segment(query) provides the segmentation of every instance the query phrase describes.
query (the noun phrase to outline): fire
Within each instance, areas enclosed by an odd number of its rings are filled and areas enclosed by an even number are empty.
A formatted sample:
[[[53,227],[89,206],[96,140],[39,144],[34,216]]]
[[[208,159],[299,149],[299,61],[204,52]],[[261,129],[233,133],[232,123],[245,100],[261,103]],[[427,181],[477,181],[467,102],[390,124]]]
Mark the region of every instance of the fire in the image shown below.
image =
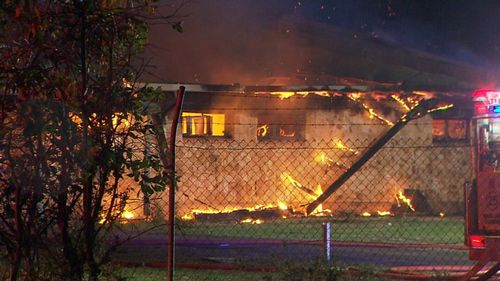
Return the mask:
[[[347,168],[345,165],[337,161],[335,161],[331,158],[327,156],[325,152],[319,152],[314,158],[314,160],[322,165],[328,166],[329,167],[333,165],[334,165],[341,169],[346,170]]]
[[[269,130],[269,126],[266,124],[263,125],[257,128],[257,136],[264,137],[268,135]]]
[[[287,132],[285,129],[281,128],[280,129],[280,136],[287,137],[294,137],[295,135],[295,131]]]
[[[326,97],[330,96],[330,93],[327,91],[281,91],[277,92],[272,92],[269,94],[278,96],[281,100],[287,99],[295,95],[298,95],[302,97],[305,97],[310,94],[315,94],[321,96],[326,96]],[[265,93],[263,92],[256,92],[256,94]]]
[[[397,202],[399,207],[400,205],[400,200],[405,203],[408,207],[410,209],[413,211],[415,211],[415,210],[412,204],[410,199],[405,196],[402,191],[399,191],[397,195],[396,196]]]
[[[444,217],[445,215],[445,213],[441,212],[439,214],[440,217]]]
[[[192,213],[188,214],[186,214],[181,217],[181,219],[187,221],[194,220],[194,215],[193,217]]]
[[[128,220],[130,220],[134,218],[135,218],[135,214],[133,212],[126,210],[124,210],[121,215],[121,218]]]
[[[316,199],[318,195],[312,190],[304,186],[299,182],[292,177],[287,173],[283,173],[282,176],[288,183],[302,191],[307,194],[314,199]]]
[[[455,104],[445,104],[447,105],[440,106],[436,108],[430,109],[429,108],[428,113],[434,112],[436,111],[440,111],[447,110],[455,106],[453,105]]]
[[[124,210],[122,213],[116,212],[116,217],[113,218],[119,218],[118,222],[125,224],[130,220],[131,220],[137,217],[136,216],[134,212],[128,210]],[[100,214],[100,218],[98,222],[99,224],[103,224],[107,221],[109,221],[106,217],[107,213],[105,212],[104,212]]]
[[[406,99],[408,103],[412,105],[411,107],[412,109],[416,107],[420,102],[423,99],[419,99],[414,97],[407,97]]]
[[[376,215],[380,217],[387,216],[392,216],[393,214],[391,212],[387,211],[383,211],[377,210]],[[359,215],[365,217],[369,217],[373,216],[373,214],[369,212],[364,212]]]
[[[395,124],[379,114],[375,112],[375,110],[367,105],[367,104],[360,101],[361,95],[362,94],[356,93],[351,93],[346,96],[353,101],[358,102],[369,114],[370,119],[372,119],[374,118],[379,120],[385,123],[389,126],[393,126]]]
[[[112,123],[113,127],[118,129],[119,130],[124,130],[129,127],[132,120],[128,120],[132,118],[127,118],[123,116],[119,116],[118,114],[113,114],[112,119]]]
[[[278,97],[282,100],[287,99],[296,94],[294,93],[296,92],[287,91],[285,92],[272,92],[269,94],[274,95],[280,96]]]
[[[327,91],[299,91],[297,92],[296,93],[296,94],[304,96],[304,97],[311,93],[314,94],[321,96],[324,96],[329,97],[330,95],[331,94]]]
[[[319,204],[311,213],[311,215],[316,216],[323,216],[332,214],[330,209],[323,209],[323,208],[322,204]],[[320,196],[323,192],[322,186],[319,184],[318,184],[315,189],[314,191],[317,196],[312,199],[315,199]]]
[[[377,214],[380,216],[392,216],[393,214],[391,212],[387,211],[377,211]]]
[[[362,94],[360,93],[351,93],[347,95],[348,97],[349,98],[354,101],[357,101],[361,98]]]
[[[311,215],[316,216],[320,216],[324,214],[325,213],[323,212],[328,210],[323,210],[322,204],[319,204],[313,211],[311,214]]]
[[[242,223],[258,224],[262,224],[264,221],[260,219],[257,219],[255,220],[251,218],[246,218],[248,219],[245,219],[239,222]]]
[[[434,97],[435,96],[434,93],[425,91],[413,91],[413,93],[414,95],[423,96],[425,100],[426,99],[430,99]]]
[[[328,157],[325,152],[320,152],[319,154],[314,157],[314,159],[315,161],[324,165],[330,166],[333,162],[334,164],[334,160]]]
[[[318,184],[315,189],[314,191],[315,193],[318,197],[322,194],[323,194],[323,192],[322,188],[320,184]]]
[[[332,141],[334,149],[338,149],[344,151],[354,153],[352,154],[356,155],[360,152],[356,150],[348,147],[339,139],[336,139],[332,140]]]
[[[288,206],[283,202],[278,200],[278,208],[281,210],[288,210]]]
[[[410,111],[411,109],[402,98],[395,94],[391,95],[391,97],[401,105],[406,111]]]

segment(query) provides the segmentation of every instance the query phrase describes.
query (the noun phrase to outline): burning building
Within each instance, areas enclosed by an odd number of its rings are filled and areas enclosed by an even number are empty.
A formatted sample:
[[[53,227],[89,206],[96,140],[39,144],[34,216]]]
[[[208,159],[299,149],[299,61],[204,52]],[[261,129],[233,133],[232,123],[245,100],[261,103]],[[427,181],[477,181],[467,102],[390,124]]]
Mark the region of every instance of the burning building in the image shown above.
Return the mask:
[[[257,211],[268,217],[302,216],[308,213],[323,215],[355,214],[380,216],[412,212],[423,215],[461,213],[463,184],[467,181],[469,168],[468,149],[470,111],[465,98],[457,95],[399,90],[390,85],[369,85],[306,86],[261,86],[245,87],[237,85],[187,85],[183,111],[178,130],[176,165],[180,179],[177,194],[177,215],[186,219],[207,219],[206,214],[231,214],[226,217],[236,220],[257,223],[261,217],[242,214],[248,211]],[[402,122],[403,126],[344,182],[331,192],[332,184],[349,172],[375,143],[377,139]],[[422,102],[431,98],[438,100],[434,106],[408,120],[410,112]],[[170,84],[151,84],[167,93],[173,93],[180,85]],[[306,211],[307,206],[319,198],[323,198],[310,213]],[[412,205],[411,200],[416,194],[420,203]],[[166,126],[173,120],[166,120]],[[328,192],[328,196],[320,196]]]

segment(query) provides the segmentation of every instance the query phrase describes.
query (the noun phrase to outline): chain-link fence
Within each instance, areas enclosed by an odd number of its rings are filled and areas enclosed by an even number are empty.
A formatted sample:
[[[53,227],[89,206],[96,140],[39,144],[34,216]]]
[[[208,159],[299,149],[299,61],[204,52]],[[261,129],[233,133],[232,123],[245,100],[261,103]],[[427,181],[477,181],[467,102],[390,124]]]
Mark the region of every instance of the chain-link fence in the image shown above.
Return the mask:
[[[176,163],[179,182],[176,192],[176,229],[175,262],[179,274],[183,268],[198,269],[235,269],[222,275],[229,281],[241,271],[272,271],[290,264],[308,265],[320,260],[329,259],[336,264],[354,266],[373,266],[379,269],[406,270],[453,270],[470,264],[464,244],[464,211],[463,188],[470,175],[469,145],[464,143],[433,143],[432,139],[416,137],[400,137],[392,140],[382,148],[359,170],[311,213],[307,214],[306,207],[330,187],[372,144],[373,140],[348,139],[308,140],[290,142],[277,140],[255,141],[240,141],[223,138],[185,138],[177,143]],[[166,230],[160,218],[157,229],[144,235],[118,252],[117,260],[126,261],[128,256],[132,260],[163,267],[167,260]],[[157,210],[159,218],[167,211],[166,197],[151,198],[153,214]]]

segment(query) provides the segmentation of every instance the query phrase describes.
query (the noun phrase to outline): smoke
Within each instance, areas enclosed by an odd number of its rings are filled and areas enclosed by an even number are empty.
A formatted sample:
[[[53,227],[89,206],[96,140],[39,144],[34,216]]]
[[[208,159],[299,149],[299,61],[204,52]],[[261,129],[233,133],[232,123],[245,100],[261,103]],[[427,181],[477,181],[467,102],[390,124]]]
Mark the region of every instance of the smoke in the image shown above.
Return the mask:
[[[151,43],[144,56],[152,62],[149,80],[154,81],[192,83],[261,85],[276,82],[272,77],[287,77],[288,81],[282,79],[277,83],[309,85],[314,84],[332,84],[336,77],[352,77],[360,79],[402,83],[410,87],[424,87],[445,88],[449,87],[470,88],[482,83],[489,76],[497,77],[497,67],[470,47],[470,37],[463,42],[459,40],[461,33],[445,27],[436,28],[436,24],[445,23],[447,19],[429,20],[423,16],[430,7],[422,4],[415,6],[397,6],[386,0],[370,1],[333,1],[319,5],[317,1],[211,0],[196,2],[189,2],[182,12],[189,15],[184,18],[184,33],[176,33],[171,27],[163,25],[153,26],[151,33]],[[451,17],[452,12],[448,11],[444,15]],[[433,11],[430,16],[435,16],[437,12]]]
[[[162,80],[187,82],[256,84],[260,78],[290,72],[303,64],[304,53],[296,48],[294,34],[290,32],[290,28],[282,21],[283,13],[288,12],[280,9],[284,4],[270,4],[266,1],[210,1],[189,6],[191,10],[189,17],[185,19],[184,28],[186,33],[178,34],[171,32],[165,32],[166,26],[155,27],[151,33],[152,44],[149,48],[147,55],[154,57],[155,75]],[[261,9],[265,6],[271,7],[268,9]]]

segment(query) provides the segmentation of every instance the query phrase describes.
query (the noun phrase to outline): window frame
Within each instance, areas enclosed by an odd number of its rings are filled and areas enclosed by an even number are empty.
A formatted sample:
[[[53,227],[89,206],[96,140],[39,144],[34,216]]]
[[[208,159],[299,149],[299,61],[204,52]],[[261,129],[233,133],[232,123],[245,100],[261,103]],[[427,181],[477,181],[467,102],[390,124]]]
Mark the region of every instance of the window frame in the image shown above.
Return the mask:
[[[305,122],[306,116],[304,114],[276,113],[270,114],[268,113],[257,114],[257,118],[256,135],[258,141],[301,141],[305,139]],[[260,127],[267,125],[268,134],[265,136],[259,136],[258,132]],[[285,136],[282,132],[290,132],[290,127],[293,127],[294,136]]]
[[[469,142],[470,138],[470,120],[466,119],[439,118],[433,118],[432,121],[432,142],[435,143],[465,143]],[[451,127],[450,123],[454,121],[461,121],[463,122],[465,126],[464,128],[465,134],[463,138],[452,137],[450,133],[450,127]],[[437,137],[434,133],[435,125],[435,121],[444,121],[444,136],[440,138]]]
[[[226,113],[217,112],[195,111],[186,111],[181,113],[181,128],[182,136],[186,138],[225,138],[229,136],[228,132],[227,119],[228,117]],[[213,116],[210,115],[222,115],[224,119],[222,124],[224,128],[222,129],[223,135],[214,135],[214,125]],[[194,122],[194,118],[203,118],[203,134],[192,134]],[[189,114],[198,114],[201,116],[194,116],[192,115],[184,116],[183,117],[184,113]]]

